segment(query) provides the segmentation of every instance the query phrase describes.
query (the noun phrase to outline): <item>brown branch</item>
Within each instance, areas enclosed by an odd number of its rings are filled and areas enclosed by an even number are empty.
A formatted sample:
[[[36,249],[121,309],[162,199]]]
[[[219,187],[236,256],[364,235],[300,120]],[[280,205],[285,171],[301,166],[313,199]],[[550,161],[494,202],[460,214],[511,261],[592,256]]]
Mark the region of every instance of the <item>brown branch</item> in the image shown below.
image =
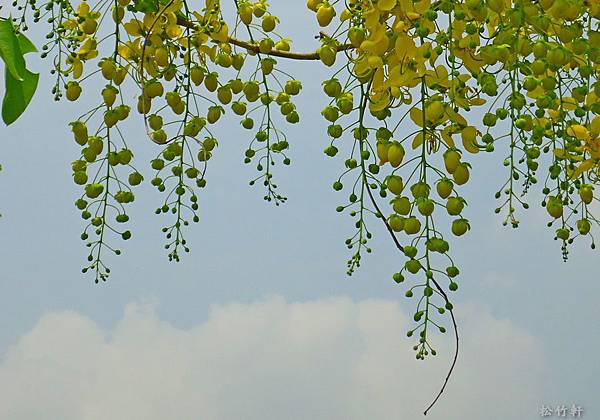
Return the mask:
[[[317,52],[305,53],[293,52],[271,49],[270,51],[262,54],[296,60],[320,60],[319,54]],[[261,53],[259,45],[245,41],[229,36],[227,42],[255,53]],[[197,29],[197,27],[194,23],[182,18],[178,17],[177,21],[178,25],[192,29]],[[337,47],[337,51],[339,52],[355,48],[352,44],[344,44]]]

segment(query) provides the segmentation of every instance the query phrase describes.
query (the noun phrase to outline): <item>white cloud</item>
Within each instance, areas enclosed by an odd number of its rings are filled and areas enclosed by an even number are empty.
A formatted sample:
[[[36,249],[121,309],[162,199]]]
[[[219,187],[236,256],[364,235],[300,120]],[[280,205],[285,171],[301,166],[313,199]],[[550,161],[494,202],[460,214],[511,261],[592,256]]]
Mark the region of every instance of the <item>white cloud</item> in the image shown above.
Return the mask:
[[[0,362],[0,418],[14,420],[60,419],[65,420],[162,420],[166,419],[241,420],[277,420],[298,419],[322,420],[419,418],[422,411],[437,391],[451,355],[451,336],[438,338],[440,355],[423,362],[415,360],[405,332],[411,323],[396,301],[376,300],[353,301],[347,297],[290,304],[280,297],[271,297],[253,304],[230,304],[212,308],[208,320],[190,329],[179,329],[159,319],[153,304],[130,304],[121,320],[112,331],[105,331],[92,321],[74,312],[53,313],[42,317],[36,326],[10,349]],[[536,417],[543,388],[541,347],[534,338],[507,321],[496,319],[479,307],[461,307],[462,352],[457,369],[446,393],[427,418],[473,420]]]

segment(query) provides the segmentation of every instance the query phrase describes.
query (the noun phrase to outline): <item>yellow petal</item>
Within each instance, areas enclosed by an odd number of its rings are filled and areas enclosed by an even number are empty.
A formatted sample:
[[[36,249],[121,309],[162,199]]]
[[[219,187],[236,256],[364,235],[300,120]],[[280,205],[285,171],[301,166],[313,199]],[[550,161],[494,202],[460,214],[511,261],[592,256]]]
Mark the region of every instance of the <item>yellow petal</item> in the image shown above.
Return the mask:
[[[398,34],[401,33],[406,32],[409,28],[404,21],[399,18],[396,21],[393,26],[393,31]]]
[[[455,144],[449,131],[450,131],[449,127],[447,127],[443,129],[442,128],[441,133],[442,139],[449,148],[454,148]]]
[[[420,131],[414,138],[412,142],[412,148],[413,150],[416,149],[422,145],[424,141],[424,135],[422,131]]]
[[[541,84],[534,89],[534,90],[527,92],[527,96],[533,99],[535,99],[544,94],[545,94],[545,90],[543,88]]]
[[[204,34],[206,33],[197,32],[195,35],[196,41],[197,41],[197,45],[203,45],[207,43],[209,39],[208,35]]]
[[[377,4],[377,8],[382,11],[389,11],[395,7],[397,2],[395,1],[397,0],[379,0]]]
[[[597,116],[592,120],[591,125],[591,130],[595,135],[596,137],[599,133],[600,135],[600,116]]]
[[[391,100],[389,91],[385,91],[371,97],[371,101],[369,103],[369,109],[373,112],[377,112],[382,110],[389,106]]]
[[[66,20],[66,21],[62,23],[62,27],[63,27],[66,29],[73,29],[77,27],[78,25],[78,24],[77,20],[73,19],[69,19],[71,20]]]
[[[556,110],[552,109],[548,109],[547,111],[549,116],[554,120],[557,120],[559,115],[559,112]]]
[[[381,57],[372,55],[368,57],[368,61],[369,65],[372,69],[382,69],[384,63]]]
[[[418,127],[423,127],[423,114],[422,110],[416,107],[412,107],[409,113],[411,119]]]
[[[399,58],[409,57],[410,58],[414,57],[416,50],[416,46],[414,40],[409,36],[401,32],[397,37],[395,45],[395,52]]]
[[[389,70],[388,79],[390,85],[398,87],[405,86],[409,86],[410,82],[415,78],[415,72],[409,69],[402,69],[402,66],[399,65],[394,67]]]
[[[423,14],[426,10],[430,8],[431,2],[430,0],[423,0],[416,2],[417,1],[413,2],[413,4],[414,10],[420,14]]]
[[[376,70],[372,80],[372,86],[373,90],[378,91],[380,91],[384,89],[383,85],[384,83],[384,78],[385,76],[384,71],[382,67],[381,67]]]
[[[180,26],[176,24],[172,24],[174,25],[168,25],[165,30],[166,33],[168,37],[172,39],[177,38],[181,35],[183,31],[182,30]]]
[[[472,73],[477,74],[480,72],[480,69],[484,62],[482,58],[478,56],[474,55],[472,51],[468,50],[455,49],[454,53],[458,57],[463,61],[463,63]]]
[[[578,103],[574,98],[570,97],[563,97],[562,99],[563,105],[563,109],[571,111],[575,110],[578,106]]]
[[[592,91],[586,96],[586,105],[590,106],[594,104],[598,101],[598,98],[596,94]]]
[[[380,24],[376,31],[375,30],[367,40],[363,41],[360,47],[361,50],[367,51],[373,54],[381,56],[385,54],[389,46],[389,39],[386,34],[386,27]]]
[[[85,42],[82,45],[77,52],[78,55],[83,56],[90,52],[91,50],[95,49],[97,44],[95,39],[93,38],[87,38]]]
[[[459,114],[455,112],[453,108],[450,106],[446,108],[446,112],[449,116],[451,120],[460,126],[464,127],[468,125],[466,119]]]
[[[80,60],[76,59],[73,64],[73,75],[74,79],[76,79],[80,78],[83,72],[83,64]]]
[[[380,26],[380,14],[379,9],[373,8],[368,10],[363,13],[363,17],[365,20],[365,27],[371,32],[376,32],[378,27]]]
[[[486,102],[486,100],[482,98],[474,98],[470,100],[471,105],[477,106],[484,105]]]
[[[217,47],[216,46],[210,47],[206,45],[203,45],[199,47],[199,51],[203,54],[207,55],[213,62],[216,56],[216,51]]]
[[[140,36],[141,34],[141,23],[140,21],[136,19],[132,19],[132,20],[124,24],[125,31],[131,36]]]
[[[366,54],[362,54],[364,55],[358,57],[355,61],[354,69],[354,73],[359,77],[361,77],[367,74],[371,69],[369,65],[368,58]]]
[[[571,175],[572,180],[573,179],[578,178],[580,175],[589,170],[593,167],[595,163],[592,159],[588,159],[580,164],[573,172]]]
[[[589,138],[590,136],[588,131],[586,127],[578,124],[574,124],[574,125],[569,126],[566,131],[566,133],[570,136],[575,137],[581,140],[584,140]]]
[[[221,42],[226,42],[228,39],[228,28],[227,24],[223,23],[220,28],[218,32],[215,32],[211,33],[211,37],[215,40]]]
[[[90,7],[88,3],[84,1],[80,3],[77,8],[77,13],[79,16],[83,16],[88,14],[90,11]]]
[[[476,139],[477,135],[477,129],[472,126],[466,126],[461,132],[462,143],[465,150],[469,152],[474,154],[479,152],[479,150]]]

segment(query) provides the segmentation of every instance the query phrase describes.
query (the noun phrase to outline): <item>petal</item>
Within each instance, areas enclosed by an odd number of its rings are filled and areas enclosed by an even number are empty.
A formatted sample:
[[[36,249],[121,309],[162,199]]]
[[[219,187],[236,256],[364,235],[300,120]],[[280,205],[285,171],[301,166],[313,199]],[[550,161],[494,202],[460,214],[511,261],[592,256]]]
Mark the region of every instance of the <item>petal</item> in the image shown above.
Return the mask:
[[[414,138],[412,142],[412,149],[414,150],[421,146],[423,144],[424,140],[424,135],[422,131],[420,131]]]
[[[418,127],[423,127],[423,114],[422,110],[416,107],[412,107],[409,113],[411,119]]]
[[[379,0],[377,4],[377,8],[382,11],[389,11],[395,7],[397,2],[396,0]]]
[[[594,167],[595,163],[593,159],[588,159],[580,164],[573,172],[571,175],[572,180],[573,179],[578,178],[580,175]]]

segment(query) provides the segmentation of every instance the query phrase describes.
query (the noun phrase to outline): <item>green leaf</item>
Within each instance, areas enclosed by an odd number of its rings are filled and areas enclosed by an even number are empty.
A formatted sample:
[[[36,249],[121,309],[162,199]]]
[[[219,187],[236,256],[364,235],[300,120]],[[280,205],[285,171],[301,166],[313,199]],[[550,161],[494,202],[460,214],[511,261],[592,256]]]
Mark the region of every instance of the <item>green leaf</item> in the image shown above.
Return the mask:
[[[15,121],[24,112],[31,100],[36,90],[40,76],[27,70],[23,56],[28,53],[37,51],[35,45],[23,34],[17,34],[11,20],[9,19],[0,19],[0,57],[4,60],[7,70],[5,73],[5,84],[6,90],[2,104],[2,118],[5,124],[9,125]]]
[[[24,55],[28,53],[37,52],[37,48],[35,46],[26,36],[21,33],[20,32],[17,36],[21,52]]]
[[[5,74],[5,80],[6,92],[2,104],[2,117],[5,124],[9,125],[16,121],[25,110],[30,102],[36,90],[38,83],[39,75],[31,72],[25,68],[23,80],[20,81],[13,77],[11,73],[7,71]]]
[[[0,56],[4,61],[9,73],[17,80],[23,80],[23,75],[26,69],[22,51],[21,53],[19,40],[16,34],[12,21],[9,19],[0,19]]]

